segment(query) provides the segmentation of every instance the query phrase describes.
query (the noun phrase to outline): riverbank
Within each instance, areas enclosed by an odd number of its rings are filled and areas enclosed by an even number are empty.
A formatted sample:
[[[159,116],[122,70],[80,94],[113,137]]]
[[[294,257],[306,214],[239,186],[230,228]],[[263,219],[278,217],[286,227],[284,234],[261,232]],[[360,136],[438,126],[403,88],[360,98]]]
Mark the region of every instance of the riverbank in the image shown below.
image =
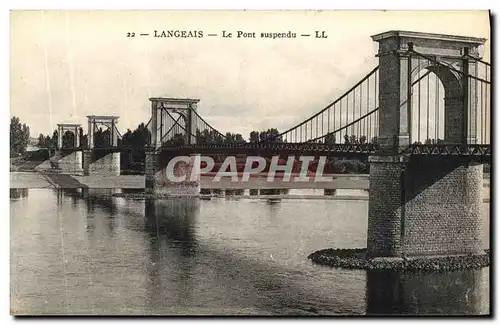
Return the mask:
[[[485,250],[484,254],[468,255],[424,257],[402,258],[371,258],[367,256],[365,248],[353,249],[335,249],[331,248],[317,251],[307,257],[314,263],[322,265],[340,268],[351,269],[384,270],[417,271],[451,271],[463,269],[480,268],[489,266],[491,253],[489,249]]]

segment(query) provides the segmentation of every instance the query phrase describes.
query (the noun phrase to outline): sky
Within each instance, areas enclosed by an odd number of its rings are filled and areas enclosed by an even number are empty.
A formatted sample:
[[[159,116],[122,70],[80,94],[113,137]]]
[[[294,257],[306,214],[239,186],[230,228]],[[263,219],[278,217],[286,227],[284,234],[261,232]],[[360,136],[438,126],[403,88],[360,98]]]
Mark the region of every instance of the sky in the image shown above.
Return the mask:
[[[284,130],[311,116],[341,95],[377,65],[377,44],[369,36],[391,30],[404,30],[490,38],[488,11],[216,11],[10,11],[10,85],[10,116],[17,116],[30,126],[32,138],[41,133],[51,135],[57,123],[81,123],[86,133],[88,115],[118,115],[121,134],[149,120],[151,112],[149,97],[199,98],[198,112],[204,119],[221,132],[241,133],[246,139],[252,130],[261,130],[273,127]],[[235,38],[237,31],[259,34],[263,32],[295,32],[297,39]],[[203,31],[204,38],[154,38],[153,31],[172,30]],[[300,34],[313,34],[323,30],[329,38],[321,39],[300,37]],[[489,61],[489,39],[484,46],[484,60]],[[222,30],[233,33],[233,38],[221,38]],[[206,37],[210,33],[217,33],[218,37]],[[126,37],[134,31],[136,37]],[[138,34],[149,33],[148,37]]]

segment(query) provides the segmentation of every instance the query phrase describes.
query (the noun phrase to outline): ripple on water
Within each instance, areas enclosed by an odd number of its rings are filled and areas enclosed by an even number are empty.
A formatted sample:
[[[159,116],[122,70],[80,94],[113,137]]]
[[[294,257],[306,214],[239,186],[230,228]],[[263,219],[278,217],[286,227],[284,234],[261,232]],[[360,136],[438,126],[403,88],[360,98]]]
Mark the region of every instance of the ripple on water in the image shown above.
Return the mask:
[[[363,270],[341,270],[315,265],[306,258],[311,252],[329,247],[356,248],[366,243],[368,201],[322,200],[282,200],[270,204],[262,200],[160,200],[156,201],[115,198],[90,189],[78,194],[52,190],[31,190],[20,194],[22,200],[11,202],[11,289],[11,310],[17,314],[75,314],[129,314],[133,315],[170,314],[245,314],[265,315],[398,313],[435,312],[474,314],[488,310],[489,278],[486,269],[473,273],[457,273],[443,277],[401,277],[391,274],[371,274]],[[471,297],[468,304],[450,298],[464,296],[467,291]],[[438,287],[441,293],[429,289]],[[390,292],[399,292],[397,298]]]

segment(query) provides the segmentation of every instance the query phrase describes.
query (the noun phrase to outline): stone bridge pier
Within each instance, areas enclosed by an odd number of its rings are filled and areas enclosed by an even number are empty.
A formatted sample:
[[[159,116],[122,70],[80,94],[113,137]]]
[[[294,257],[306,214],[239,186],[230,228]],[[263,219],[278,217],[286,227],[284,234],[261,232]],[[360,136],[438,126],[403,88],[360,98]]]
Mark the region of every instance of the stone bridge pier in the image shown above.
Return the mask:
[[[444,144],[474,144],[476,137],[475,119],[477,115],[477,103],[474,91],[468,91],[467,80],[456,70],[472,75],[475,63],[467,54],[476,52],[485,40],[467,37],[396,31],[371,36],[379,45],[379,128],[381,151],[376,155],[370,157],[369,217],[368,221],[367,250],[371,257],[400,257],[473,254],[482,253],[482,224],[481,220],[482,200],[483,166],[469,157],[432,155],[422,156],[402,154],[410,146],[411,130],[411,86],[421,69],[427,69],[436,74],[444,89],[445,116],[444,129]],[[410,49],[440,60],[443,64],[438,67],[431,65],[421,66]],[[453,70],[446,68],[446,63],[450,66]]]
[[[182,156],[163,151],[158,151],[154,148],[146,148],[146,161],[145,165],[146,173],[145,185],[147,193],[163,196],[198,196],[200,193],[200,155],[194,154]]]
[[[374,156],[370,160],[369,220],[367,243],[368,252],[373,257],[394,257],[428,255],[454,255],[483,253],[482,248],[483,226],[481,217],[483,202],[482,196],[483,186],[483,164],[467,160],[457,161],[453,158],[435,157]]]
[[[118,120],[117,116],[93,116],[87,116],[88,120],[88,131],[87,136],[88,144],[87,149],[83,151],[84,156],[83,163],[83,171],[85,176],[95,175],[108,176],[120,176],[120,163],[121,155],[117,148],[118,134],[116,126]],[[96,147],[95,136],[98,126],[105,126],[109,131],[108,143],[99,143],[100,147]]]
[[[490,313],[488,300],[489,292],[487,277],[489,271],[482,269],[474,269],[470,270],[462,270],[451,272],[424,272],[420,273],[400,272],[393,270],[367,270],[366,295],[367,300],[366,311],[367,316],[376,315],[479,315]]]
[[[185,120],[186,128],[192,134],[196,134],[196,126],[193,112],[196,108],[196,103],[200,100],[194,99],[162,98],[149,98],[152,104],[151,111],[151,146],[146,148],[145,177],[145,185],[147,193],[163,196],[198,196],[200,192],[200,156],[196,154],[190,153],[184,154],[175,150],[166,150],[162,149],[162,141],[164,138],[164,122],[166,118],[165,113],[167,109],[181,114]],[[196,140],[192,135],[186,134],[187,143],[193,144]]]

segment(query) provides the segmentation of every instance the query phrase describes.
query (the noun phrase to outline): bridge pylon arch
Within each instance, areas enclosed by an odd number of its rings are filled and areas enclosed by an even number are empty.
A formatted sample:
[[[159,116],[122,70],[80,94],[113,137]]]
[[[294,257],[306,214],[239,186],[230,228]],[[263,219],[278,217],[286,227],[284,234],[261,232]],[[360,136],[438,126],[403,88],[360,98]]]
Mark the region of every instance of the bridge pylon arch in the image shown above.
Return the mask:
[[[197,129],[196,120],[196,114],[197,104],[200,100],[199,99],[183,98],[176,98],[154,97],[149,99],[151,102],[151,146],[155,148],[161,147],[164,138],[173,128],[168,126],[167,121],[171,120],[171,116],[170,112],[179,114],[184,119],[184,127],[185,139],[187,144],[196,144],[196,138]],[[176,124],[177,124],[177,121],[172,121]]]
[[[486,40],[481,38],[399,31],[390,31],[372,36],[373,40],[379,43],[379,101],[380,105],[379,118],[379,144],[387,151],[399,152],[410,145],[411,132],[412,100],[412,88],[418,73],[424,68],[436,74],[445,89],[445,142],[452,143],[473,144],[477,143],[477,116],[478,112],[476,87],[470,83],[478,82],[474,78],[477,74],[477,64],[479,57],[479,49]]]
[[[95,175],[104,176],[119,176],[120,174],[121,156],[118,150],[118,139],[121,136],[117,128],[119,116],[104,116],[91,115],[87,116],[88,121],[87,140],[87,147],[83,152],[83,171],[85,176]],[[107,128],[109,132],[109,138],[107,139],[107,143],[99,143],[99,149],[96,145],[95,133],[97,132],[99,126],[103,126]]]

